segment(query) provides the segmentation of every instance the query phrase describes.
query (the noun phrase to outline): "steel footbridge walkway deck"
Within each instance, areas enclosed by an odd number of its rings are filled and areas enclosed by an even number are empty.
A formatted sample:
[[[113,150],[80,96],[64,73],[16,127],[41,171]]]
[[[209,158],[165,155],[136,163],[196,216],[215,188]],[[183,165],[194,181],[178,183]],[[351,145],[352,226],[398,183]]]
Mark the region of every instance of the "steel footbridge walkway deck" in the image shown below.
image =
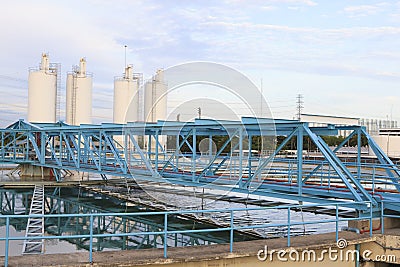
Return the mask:
[[[116,176],[148,182],[165,182],[179,185],[212,188],[218,190],[222,193],[228,191],[265,196],[299,202],[321,203],[325,204],[343,202],[347,207],[353,202],[352,208],[362,212],[367,210],[370,202],[378,213],[381,201],[385,200],[385,208],[400,213],[400,170],[361,126],[349,126],[327,125],[319,127],[310,127],[308,123],[289,120],[276,120],[265,118],[242,118],[242,121],[223,121],[199,119],[192,122],[159,121],[155,123],[143,123],[111,124],[71,126],[61,122],[52,124],[30,123],[21,120],[0,131],[0,162],[31,165],[50,168],[56,180],[61,181],[67,171],[89,172],[98,173],[104,180],[109,176]],[[336,136],[340,131],[348,131],[348,136],[336,148],[330,148],[324,140],[324,136]],[[351,141],[356,143],[355,154],[344,157],[339,150]],[[362,147],[366,142],[372,154],[364,155]],[[201,143],[207,145],[208,149],[201,148]],[[307,149],[311,148],[316,152],[308,153]],[[217,150],[212,148],[217,143]]]

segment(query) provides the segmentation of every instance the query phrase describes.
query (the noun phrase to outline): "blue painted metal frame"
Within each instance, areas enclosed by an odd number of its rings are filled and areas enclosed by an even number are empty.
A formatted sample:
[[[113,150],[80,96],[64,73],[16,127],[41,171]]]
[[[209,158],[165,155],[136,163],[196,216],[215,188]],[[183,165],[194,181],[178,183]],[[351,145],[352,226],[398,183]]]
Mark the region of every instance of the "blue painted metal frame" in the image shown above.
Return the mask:
[[[276,120],[264,118],[242,118],[241,121],[196,120],[188,123],[161,121],[154,123],[129,123],[125,125],[105,123],[100,125],[69,126],[61,122],[53,124],[32,124],[21,120],[0,131],[0,162],[25,163],[53,169],[57,181],[63,179],[59,170],[73,170],[98,173],[105,179],[109,175],[150,181],[161,181],[184,185],[219,189],[228,187],[233,191],[275,197],[297,201],[309,201],[315,203],[326,203],[342,199],[342,203],[366,201],[372,203],[375,208],[379,209],[380,198],[377,193],[384,198],[400,202],[400,170],[383,152],[366,132],[364,128],[359,126],[343,126],[309,127],[307,123],[288,120]],[[357,135],[357,143],[361,145],[361,135],[365,135],[379,163],[362,163],[360,145],[358,148],[354,163],[343,161],[335,154],[353,135]],[[285,140],[273,151],[266,156],[252,156],[250,147],[246,157],[243,142],[257,136],[274,138],[277,134],[286,136]],[[205,163],[198,160],[196,142],[200,136],[212,137],[228,135],[228,139],[212,158]],[[322,139],[321,135],[336,135],[339,130],[348,130],[353,132],[333,152]],[[321,159],[313,161],[303,155],[303,136],[308,136],[321,152]],[[159,141],[161,135],[177,137],[174,153],[167,153]],[[294,158],[280,156],[291,139],[297,137],[296,154]],[[232,145],[230,154],[224,156],[222,152],[231,143],[233,137],[238,138],[238,143]],[[180,150],[185,143],[191,149],[191,154],[182,155]],[[146,149],[138,140],[138,135],[149,140]],[[394,189],[391,191],[381,191],[382,184]],[[362,210],[366,210],[366,206],[356,205]],[[155,147],[151,146],[154,139]]]
[[[6,223],[6,231],[5,236],[0,236],[0,241],[5,241],[5,249],[4,266],[8,266],[9,262],[9,241],[17,240],[56,239],[72,239],[85,238],[89,239],[89,257],[88,262],[93,264],[93,239],[104,237],[143,236],[150,235],[162,235],[164,242],[163,254],[166,259],[168,256],[168,245],[166,241],[168,234],[186,234],[216,232],[227,232],[229,235],[229,252],[233,252],[234,240],[234,232],[243,230],[282,227],[286,228],[287,247],[291,246],[291,227],[306,225],[313,225],[331,223],[335,223],[335,242],[339,237],[339,222],[355,221],[369,219],[371,226],[373,218],[382,218],[383,212],[375,216],[373,212],[371,203],[369,203],[369,211],[368,216],[359,216],[355,218],[340,218],[338,215],[339,208],[344,203],[330,203],[328,207],[334,207],[336,211],[336,217],[332,218],[317,220],[310,220],[306,222],[302,220],[297,221],[292,218],[291,213],[302,208],[313,207],[321,207],[321,205],[296,205],[272,207],[254,208],[221,209],[199,210],[191,210],[152,212],[120,213],[101,213],[79,214],[56,214],[34,215],[0,215],[0,219],[5,219]],[[10,229],[10,219],[37,218],[86,218],[89,217],[89,234],[51,235],[23,237],[25,236],[10,236],[9,227]],[[164,216],[162,230],[158,231],[119,233],[95,234],[93,230],[94,228],[94,218],[101,216],[114,216],[123,217],[127,216],[131,217],[140,216],[153,216],[160,215]],[[193,214],[229,213],[229,225],[217,228],[170,230],[168,226],[168,216],[172,215]],[[234,220],[235,213],[257,211],[262,210],[280,210],[287,211],[286,222],[282,223],[269,223],[253,225],[235,225]],[[352,208],[351,202],[349,204],[348,208]],[[372,236],[372,227],[369,235]],[[361,202],[360,204],[365,204],[365,202]]]
[[[357,201],[361,201],[366,200],[372,202],[375,206],[377,202],[371,196],[353,176],[350,172],[341,162],[329,148],[323,140],[312,132],[308,126],[305,126],[304,129],[305,131],[311,139],[317,146],[334,169],[348,189],[352,194]],[[355,189],[359,190],[358,193]],[[353,186],[354,185],[356,189]]]

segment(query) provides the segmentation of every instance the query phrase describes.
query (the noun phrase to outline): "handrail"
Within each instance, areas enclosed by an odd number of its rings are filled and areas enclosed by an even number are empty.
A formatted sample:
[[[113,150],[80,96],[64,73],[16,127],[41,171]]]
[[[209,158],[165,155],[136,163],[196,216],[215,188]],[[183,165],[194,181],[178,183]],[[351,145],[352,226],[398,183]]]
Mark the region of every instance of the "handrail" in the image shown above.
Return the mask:
[[[145,212],[127,213],[102,213],[80,214],[49,214],[39,215],[35,214],[27,215],[0,215],[0,219],[6,219],[6,236],[0,237],[0,241],[5,241],[5,260],[4,265],[8,267],[9,254],[9,241],[15,240],[60,239],[68,239],[87,238],[89,241],[89,263],[93,263],[93,238],[110,237],[145,236],[150,235],[162,235],[164,240],[163,245],[164,257],[168,258],[168,247],[167,243],[168,235],[173,234],[207,233],[212,232],[225,232],[229,233],[229,252],[233,252],[234,234],[235,231],[275,227],[286,227],[287,246],[291,246],[291,227],[301,225],[335,223],[335,239],[338,240],[339,236],[339,223],[347,221],[369,220],[371,225],[374,218],[373,207],[370,202],[363,202],[357,204],[364,204],[369,206],[370,210],[365,216],[361,216],[354,218],[339,218],[339,207],[342,208],[344,203],[328,204],[320,205],[316,204],[288,205],[273,207],[242,208],[224,209],[194,210],[170,211]],[[74,218],[89,217],[89,233],[76,235],[72,234],[68,235],[40,236],[10,236],[9,225],[10,227],[10,219],[27,218],[67,218]],[[163,215],[164,219],[159,231],[140,232],[95,234],[93,231],[94,227],[94,218],[102,216],[153,216],[156,215]],[[215,228],[194,229],[168,230],[168,215],[175,215],[192,213],[217,213],[220,212],[229,213],[229,224]],[[287,218],[286,222],[280,223],[269,223],[253,225],[238,225],[234,223],[235,212],[258,210],[270,210],[272,209],[287,210]],[[334,218],[309,221],[299,221],[293,220],[291,213],[300,208],[311,207],[317,207],[321,207],[326,206],[335,208],[336,214]],[[372,227],[369,234],[372,235]],[[355,202],[349,203],[349,205]]]

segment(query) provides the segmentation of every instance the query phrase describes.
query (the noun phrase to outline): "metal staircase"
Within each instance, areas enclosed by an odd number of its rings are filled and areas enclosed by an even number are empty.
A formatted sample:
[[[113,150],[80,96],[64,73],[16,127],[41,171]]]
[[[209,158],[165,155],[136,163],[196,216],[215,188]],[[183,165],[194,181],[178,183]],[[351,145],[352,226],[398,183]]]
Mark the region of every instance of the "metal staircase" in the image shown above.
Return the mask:
[[[35,185],[35,187],[31,203],[29,215],[44,215],[44,185]],[[44,235],[44,217],[30,217],[28,220],[25,237],[27,238],[32,237],[39,237]],[[25,239],[22,250],[22,254],[42,254],[44,251],[44,239]]]

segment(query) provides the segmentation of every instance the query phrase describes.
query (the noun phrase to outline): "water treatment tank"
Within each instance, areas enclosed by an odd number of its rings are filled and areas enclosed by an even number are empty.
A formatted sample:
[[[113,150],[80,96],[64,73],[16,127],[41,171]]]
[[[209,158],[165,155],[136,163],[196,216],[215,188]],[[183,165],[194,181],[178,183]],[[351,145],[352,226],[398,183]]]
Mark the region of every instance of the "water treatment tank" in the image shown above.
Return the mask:
[[[164,80],[164,74],[163,70],[158,70],[155,76],[152,77],[151,81],[149,81],[145,84],[144,103],[144,118],[146,122],[155,122],[158,120],[166,120],[167,110],[167,85]]]
[[[72,125],[88,124],[92,123],[92,76],[86,72],[86,61],[83,57],[80,61],[79,67],[73,67],[73,71],[67,74],[66,93],[66,123]]]
[[[38,69],[34,69],[30,70],[29,74],[28,83],[28,122],[39,122],[52,123],[56,122],[56,118],[57,88],[57,69],[52,67],[49,62],[49,58],[48,54],[43,53],[40,65]]]
[[[139,119],[138,112],[139,114],[139,97],[138,92],[140,80],[140,74],[133,74],[133,66],[129,65],[125,68],[125,72],[123,77],[116,77],[114,81],[114,90],[113,113],[113,122],[123,124],[129,121],[138,121]],[[127,113],[128,109],[130,111]]]

